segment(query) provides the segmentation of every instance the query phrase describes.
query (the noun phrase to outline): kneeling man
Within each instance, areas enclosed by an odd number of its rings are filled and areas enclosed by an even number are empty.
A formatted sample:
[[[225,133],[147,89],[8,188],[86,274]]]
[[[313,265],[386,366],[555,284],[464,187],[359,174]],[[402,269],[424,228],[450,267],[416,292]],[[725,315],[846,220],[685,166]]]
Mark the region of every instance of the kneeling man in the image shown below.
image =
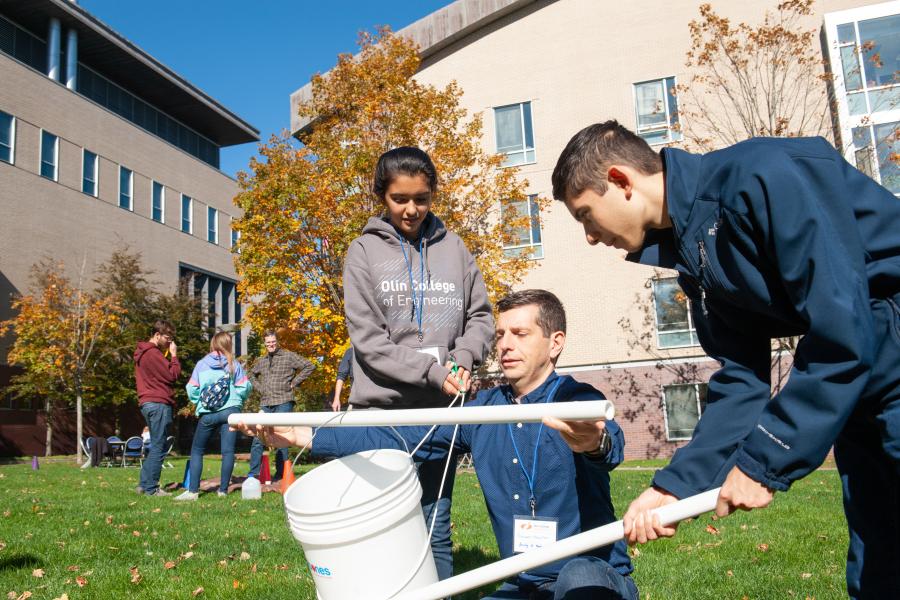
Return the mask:
[[[451,451],[471,452],[500,552],[503,558],[616,521],[609,486],[609,472],[623,460],[624,435],[615,421],[569,422],[548,418],[542,423],[461,425],[452,449],[453,426],[440,426],[419,451],[434,459]],[[496,325],[496,351],[508,384],[479,392],[469,406],[544,403],[603,399],[603,394],[591,386],[555,373],[555,364],[565,344],[566,319],[563,306],[555,295],[543,290],[525,290],[508,295],[498,303],[499,316]],[[614,599],[637,600],[639,593],[630,575],[633,569],[622,541],[577,557],[562,560],[519,574],[507,581],[488,598],[534,600]],[[410,448],[415,446],[427,432],[427,427],[369,428],[320,428],[311,449],[319,456],[341,456],[375,448],[404,448],[394,431],[399,431]],[[258,427],[254,429],[240,426],[246,433],[258,435],[274,446],[305,445],[314,433],[307,427]],[[544,531],[542,536],[520,535],[525,529]]]

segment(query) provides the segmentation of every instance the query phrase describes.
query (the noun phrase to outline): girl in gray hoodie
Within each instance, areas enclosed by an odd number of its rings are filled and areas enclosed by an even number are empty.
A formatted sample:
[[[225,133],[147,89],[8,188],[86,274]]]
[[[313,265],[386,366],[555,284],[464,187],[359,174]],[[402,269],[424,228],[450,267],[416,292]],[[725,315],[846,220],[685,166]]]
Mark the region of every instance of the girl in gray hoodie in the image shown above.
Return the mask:
[[[494,335],[493,318],[483,278],[474,260],[460,238],[446,228],[430,210],[437,183],[436,169],[427,153],[415,147],[400,147],[382,154],[376,167],[372,191],[386,207],[384,216],[370,218],[359,237],[351,243],[345,258],[343,278],[346,321],[355,356],[350,404],[360,408],[426,408],[447,406],[460,390],[468,390],[471,371],[484,360]],[[422,503],[427,523],[431,524],[432,510],[438,510],[431,546],[440,578],[453,575],[450,533],[450,505],[454,469],[449,470],[441,498],[436,497],[443,471],[442,460],[421,462],[418,470],[424,493]],[[454,365],[458,367],[456,375],[450,371]]]

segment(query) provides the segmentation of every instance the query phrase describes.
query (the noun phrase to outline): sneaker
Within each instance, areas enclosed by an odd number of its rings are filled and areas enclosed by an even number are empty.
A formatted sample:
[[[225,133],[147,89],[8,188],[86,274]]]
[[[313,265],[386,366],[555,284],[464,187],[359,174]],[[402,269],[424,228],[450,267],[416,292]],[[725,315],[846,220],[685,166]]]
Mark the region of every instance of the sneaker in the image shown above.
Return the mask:
[[[220,497],[227,497],[228,493],[229,492],[217,491],[217,496]]]
[[[156,492],[150,493],[146,493],[146,495],[151,496],[171,496],[171,493],[166,491],[165,490],[161,488],[157,488]]]
[[[195,492],[186,491],[179,495],[174,498],[175,501],[194,501],[198,499],[200,493]]]
[[[144,493],[144,488],[139,485],[133,490],[139,495],[145,494]]]

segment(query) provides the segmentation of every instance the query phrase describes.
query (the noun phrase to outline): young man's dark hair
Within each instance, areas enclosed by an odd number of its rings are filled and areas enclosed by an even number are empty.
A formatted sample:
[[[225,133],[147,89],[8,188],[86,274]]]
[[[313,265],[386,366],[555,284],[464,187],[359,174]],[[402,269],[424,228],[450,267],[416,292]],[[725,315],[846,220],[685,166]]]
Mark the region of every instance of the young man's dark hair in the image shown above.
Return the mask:
[[[157,334],[157,333],[171,337],[174,337],[176,331],[174,326],[169,321],[163,320],[157,320],[154,324],[151,332],[151,336]]]
[[[564,201],[568,198],[576,197],[589,188],[600,194],[605,194],[607,187],[607,172],[610,166],[617,164],[631,166],[646,175],[658,174],[663,167],[660,155],[651,149],[647,142],[614,120],[591,125],[578,132],[568,143],[561,154],[552,174],[552,192],[555,199]]]
[[[540,289],[528,289],[514,292],[501,299],[497,304],[498,313],[503,313],[515,308],[530,305],[536,305],[539,309],[537,323],[546,337],[557,331],[566,332],[566,317],[564,308],[558,297],[548,291]]]

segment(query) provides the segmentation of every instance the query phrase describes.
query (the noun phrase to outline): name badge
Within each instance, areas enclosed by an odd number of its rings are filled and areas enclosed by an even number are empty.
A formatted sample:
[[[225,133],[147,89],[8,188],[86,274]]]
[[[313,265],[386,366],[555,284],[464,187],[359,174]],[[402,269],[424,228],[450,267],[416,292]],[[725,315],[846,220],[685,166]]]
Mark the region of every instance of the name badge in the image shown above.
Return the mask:
[[[425,347],[417,350],[418,352],[430,355],[434,357],[439,364],[440,362],[440,352],[438,347]]]
[[[519,515],[514,515],[514,529],[513,552],[520,553],[544,547],[557,541],[557,519],[544,517],[534,517]]]

